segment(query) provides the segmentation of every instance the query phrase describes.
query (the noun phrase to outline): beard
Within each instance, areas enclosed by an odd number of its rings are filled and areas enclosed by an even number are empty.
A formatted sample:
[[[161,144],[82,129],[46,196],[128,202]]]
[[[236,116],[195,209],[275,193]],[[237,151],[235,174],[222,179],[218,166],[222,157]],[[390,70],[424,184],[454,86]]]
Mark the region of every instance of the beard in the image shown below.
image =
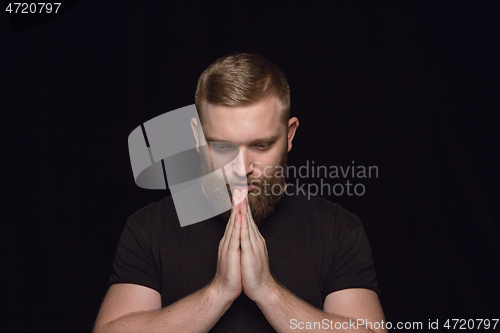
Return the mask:
[[[254,185],[254,189],[248,193],[247,198],[251,211],[253,219],[258,226],[262,224],[267,217],[273,212],[276,205],[280,200],[285,192],[286,182],[285,176],[287,164],[287,145],[285,145],[278,164],[272,168],[267,168],[265,172],[259,177],[246,176],[246,183]],[[202,178],[201,184],[203,191],[209,202],[214,208],[221,207],[223,202],[227,202],[227,194],[229,194],[232,203],[233,194],[229,185],[232,183],[242,183],[241,179],[237,180],[233,179],[227,179],[226,188],[221,188],[220,183],[220,178],[214,173],[212,173],[212,167],[206,163],[207,159],[201,156],[200,174],[207,177]],[[227,223],[231,214],[231,210],[228,210],[218,215],[223,222]]]

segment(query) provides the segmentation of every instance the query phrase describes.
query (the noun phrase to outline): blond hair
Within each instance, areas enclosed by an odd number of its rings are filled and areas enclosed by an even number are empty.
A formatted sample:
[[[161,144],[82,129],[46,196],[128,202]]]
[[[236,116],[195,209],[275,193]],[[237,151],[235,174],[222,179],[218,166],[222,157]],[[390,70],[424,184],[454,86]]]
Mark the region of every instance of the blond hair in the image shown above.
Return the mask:
[[[219,58],[204,71],[199,78],[195,95],[195,103],[201,122],[202,118],[201,106],[203,101],[228,106],[244,106],[249,105],[271,96],[276,96],[279,100],[282,107],[282,119],[287,123],[289,118],[290,110],[290,90],[285,76],[277,65],[258,54],[241,53],[237,53],[232,55]]]

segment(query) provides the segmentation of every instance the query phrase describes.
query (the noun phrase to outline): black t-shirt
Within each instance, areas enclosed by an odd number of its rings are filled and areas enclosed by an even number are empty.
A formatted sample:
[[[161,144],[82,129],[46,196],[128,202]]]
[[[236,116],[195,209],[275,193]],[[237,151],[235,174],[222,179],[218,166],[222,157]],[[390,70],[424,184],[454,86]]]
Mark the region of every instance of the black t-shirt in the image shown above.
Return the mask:
[[[321,310],[325,299],[329,293],[348,288],[365,288],[373,290],[379,294],[370,246],[361,222],[357,216],[339,206],[314,195],[309,198],[303,195],[284,195],[273,212],[259,227],[267,245],[271,272],[276,280],[296,295]],[[119,241],[108,287],[115,283],[132,283],[152,288],[160,293],[163,307],[167,306],[205,286],[215,275],[219,241],[225,232],[225,223],[217,217],[184,227],[180,227],[172,198],[166,197],[160,201],[150,204],[129,217]],[[210,332],[275,332],[255,303],[242,292]]]

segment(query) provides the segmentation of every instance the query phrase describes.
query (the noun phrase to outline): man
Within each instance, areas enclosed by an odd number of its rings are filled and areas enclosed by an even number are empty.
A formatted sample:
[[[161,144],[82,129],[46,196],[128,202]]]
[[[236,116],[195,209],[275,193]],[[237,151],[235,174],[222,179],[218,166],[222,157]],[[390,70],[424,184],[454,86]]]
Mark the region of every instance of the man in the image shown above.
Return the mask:
[[[216,170],[222,155],[232,151],[242,159],[224,166],[224,175],[233,204],[232,209],[221,215],[190,226],[180,227],[171,197],[167,197],[140,210],[129,218],[119,242],[108,290],[95,323],[94,332],[294,332],[366,332],[385,332],[381,325],[384,319],[378,296],[370,247],[359,219],[339,206],[317,197],[308,198],[303,195],[288,195],[290,187],[284,180],[287,153],[292,147],[292,142],[299,124],[296,117],[289,119],[290,95],[286,78],[276,65],[259,55],[237,54],[219,59],[202,74],[198,83],[195,100],[201,125],[194,118],[191,124],[204,170]],[[217,193],[213,193],[208,177],[202,188],[211,205],[217,206]],[[354,325],[357,319],[372,323],[372,326]],[[199,149],[208,142],[208,151]]]

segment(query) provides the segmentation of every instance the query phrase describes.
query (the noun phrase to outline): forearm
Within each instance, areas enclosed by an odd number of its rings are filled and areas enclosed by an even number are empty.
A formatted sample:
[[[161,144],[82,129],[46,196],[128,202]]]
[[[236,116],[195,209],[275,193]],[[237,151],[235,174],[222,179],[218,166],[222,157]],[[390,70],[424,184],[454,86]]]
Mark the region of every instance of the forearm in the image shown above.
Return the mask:
[[[358,322],[354,319],[322,311],[312,306],[276,283],[266,294],[266,296],[256,302],[268,321],[276,331],[281,333],[292,332],[373,332],[373,331],[353,324]]]
[[[128,314],[104,325],[100,328],[94,331],[94,333],[137,333],[146,332],[157,333],[180,332],[208,332],[231,305],[232,301],[224,300],[214,286],[210,284],[203,288],[168,306],[161,309],[149,311],[144,311]]]

